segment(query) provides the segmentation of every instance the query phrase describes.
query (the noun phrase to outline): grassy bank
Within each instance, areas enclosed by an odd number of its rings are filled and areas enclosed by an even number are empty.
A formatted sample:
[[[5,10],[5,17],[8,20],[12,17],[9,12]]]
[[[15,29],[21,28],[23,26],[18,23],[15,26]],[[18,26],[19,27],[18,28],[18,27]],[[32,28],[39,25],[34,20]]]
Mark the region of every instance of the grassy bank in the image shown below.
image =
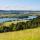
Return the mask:
[[[40,40],[40,28],[34,28],[36,29],[32,29],[22,30],[14,32],[10,32],[4,33],[0,33],[0,40]]]
[[[21,22],[25,22],[30,20],[17,20],[19,21],[15,20],[17,21],[5,22],[4,21],[3,25],[8,26],[12,24],[13,22],[15,24]]]

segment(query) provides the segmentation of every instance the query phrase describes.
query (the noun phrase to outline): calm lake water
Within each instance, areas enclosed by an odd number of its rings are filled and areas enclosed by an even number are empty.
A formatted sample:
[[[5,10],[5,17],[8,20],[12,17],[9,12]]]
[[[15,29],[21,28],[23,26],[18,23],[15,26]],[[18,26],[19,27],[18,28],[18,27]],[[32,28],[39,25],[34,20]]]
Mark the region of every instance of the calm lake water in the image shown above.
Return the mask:
[[[0,18],[0,23],[11,20],[17,20],[19,18]],[[28,19],[32,19],[38,17],[36,16],[29,16],[29,18],[24,18],[24,20]]]

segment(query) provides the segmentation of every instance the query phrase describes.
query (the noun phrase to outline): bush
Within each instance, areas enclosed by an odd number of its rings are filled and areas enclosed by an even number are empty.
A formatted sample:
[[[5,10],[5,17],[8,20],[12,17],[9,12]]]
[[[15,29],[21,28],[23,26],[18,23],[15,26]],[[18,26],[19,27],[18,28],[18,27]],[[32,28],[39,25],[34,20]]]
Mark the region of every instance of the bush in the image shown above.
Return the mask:
[[[16,27],[14,23],[13,22],[10,26],[10,31],[12,31],[16,30]]]
[[[4,32],[3,31],[3,27],[0,27],[0,33]]]
[[[3,27],[0,27],[0,30],[3,30]]]
[[[30,29],[32,24],[31,25],[31,21],[27,21],[26,24],[26,29]]]
[[[15,31],[16,31],[16,26],[14,26],[12,30]]]
[[[25,29],[25,22],[20,22],[16,24],[16,30],[21,30]]]
[[[9,32],[10,30],[10,28],[5,26],[3,28],[4,33],[5,32]]]

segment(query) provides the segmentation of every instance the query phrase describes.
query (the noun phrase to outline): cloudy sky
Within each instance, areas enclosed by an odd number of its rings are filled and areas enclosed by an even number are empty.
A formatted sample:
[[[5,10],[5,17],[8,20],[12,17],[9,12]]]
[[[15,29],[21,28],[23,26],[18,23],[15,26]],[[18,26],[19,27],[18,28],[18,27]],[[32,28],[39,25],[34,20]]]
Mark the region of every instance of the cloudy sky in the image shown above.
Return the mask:
[[[40,0],[0,0],[0,10],[40,10]]]

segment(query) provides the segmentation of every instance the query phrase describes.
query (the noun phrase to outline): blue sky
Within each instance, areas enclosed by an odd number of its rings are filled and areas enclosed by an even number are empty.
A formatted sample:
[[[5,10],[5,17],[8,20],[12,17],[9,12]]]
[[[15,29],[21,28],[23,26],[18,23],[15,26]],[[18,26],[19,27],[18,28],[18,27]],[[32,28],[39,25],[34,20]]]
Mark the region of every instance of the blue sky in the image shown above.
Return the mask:
[[[0,0],[0,10],[40,10],[40,0]]]

